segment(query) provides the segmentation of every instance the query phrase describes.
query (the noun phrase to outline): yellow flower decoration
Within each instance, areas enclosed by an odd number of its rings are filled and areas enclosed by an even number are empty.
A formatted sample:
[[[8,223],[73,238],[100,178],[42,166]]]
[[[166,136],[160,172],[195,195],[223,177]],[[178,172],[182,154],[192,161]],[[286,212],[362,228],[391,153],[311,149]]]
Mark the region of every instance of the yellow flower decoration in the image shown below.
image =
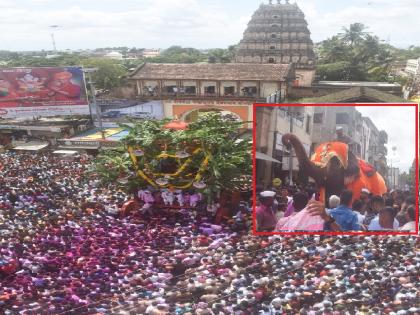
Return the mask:
[[[190,182],[184,185],[177,185],[167,184],[161,185],[157,184],[154,180],[148,177],[143,171],[138,168],[138,161],[137,157],[134,153],[135,151],[132,147],[128,147],[128,151],[131,159],[137,172],[137,174],[152,186],[156,188],[158,187],[165,188],[187,189],[187,188],[191,187],[194,182],[202,180],[201,179],[204,171],[207,166],[209,161],[209,157],[207,155],[201,166],[194,179]],[[178,177],[191,163],[193,159],[190,158],[184,162],[182,166],[178,169],[176,173],[169,174],[161,173],[152,173],[153,177],[163,177],[161,176]],[[166,158],[170,157],[172,158],[181,159],[175,155],[171,155],[163,153],[156,157],[159,158]],[[202,148],[198,148],[193,151],[193,155],[194,155],[202,151]],[[147,164],[144,165],[147,167]]]

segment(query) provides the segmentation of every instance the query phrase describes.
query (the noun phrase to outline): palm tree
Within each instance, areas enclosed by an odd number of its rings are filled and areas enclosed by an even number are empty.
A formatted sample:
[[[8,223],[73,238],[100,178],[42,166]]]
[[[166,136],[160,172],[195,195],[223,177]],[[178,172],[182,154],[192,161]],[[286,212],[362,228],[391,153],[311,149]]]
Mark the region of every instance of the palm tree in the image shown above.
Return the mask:
[[[346,46],[342,39],[337,36],[333,36],[333,37],[322,42],[322,46],[320,47],[319,56],[319,63],[322,64],[334,63],[340,61],[347,60],[349,56],[349,51]]]
[[[361,42],[365,38],[368,33],[368,32],[363,31],[367,29],[367,28],[364,24],[360,23],[352,23],[349,28],[343,27],[344,32],[345,33],[341,35],[342,39],[348,43],[351,48],[355,44],[357,44]]]

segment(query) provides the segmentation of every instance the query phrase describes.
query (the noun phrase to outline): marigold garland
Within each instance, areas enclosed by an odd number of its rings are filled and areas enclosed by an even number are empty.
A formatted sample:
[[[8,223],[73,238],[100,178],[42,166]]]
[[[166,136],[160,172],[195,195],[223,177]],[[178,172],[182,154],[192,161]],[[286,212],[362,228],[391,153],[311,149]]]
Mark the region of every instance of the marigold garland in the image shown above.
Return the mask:
[[[139,169],[137,156],[134,154],[134,150],[132,147],[128,147],[128,151],[131,159],[133,163],[138,175],[151,185],[151,186],[155,188],[159,187],[163,188],[167,188],[186,189],[192,186],[194,182],[201,181],[203,173],[208,164],[209,160],[209,156],[206,156],[203,162],[194,179],[190,182],[184,185],[175,185],[169,184],[161,185],[157,184],[154,180],[148,177],[143,171]],[[153,177],[169,176],[170,177],[177,177],[192,163],[192,158],[188,158],[190,159],[186,160],[176,173],[169,174],[161,173],[152,173]],[[171,155],[164,153],[157,156],[157,158],[166,158],[171,157],[179,160],[182,159],[174,155]],[[193,151],[193,155],[195,155],[203,150],[200,148],[198,148]],[[145,163],[146,168],[147,167],[147,163]]]

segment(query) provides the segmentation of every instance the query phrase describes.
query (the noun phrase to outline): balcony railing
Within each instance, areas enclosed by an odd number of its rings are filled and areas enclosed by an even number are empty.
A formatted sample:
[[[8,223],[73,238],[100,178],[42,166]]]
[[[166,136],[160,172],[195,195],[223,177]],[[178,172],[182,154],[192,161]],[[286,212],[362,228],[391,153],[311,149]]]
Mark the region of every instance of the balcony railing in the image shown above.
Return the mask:
[[[236,93],[224,95],[225,94],[209,93],[199,94],[177,93],[163,93],[147,94],[137,95],[136,98],[139,99],[151,99],[174,98],[179,99],[188,98],[197,99],[204,98],[208,99],[215,98],[229,98],[234,99],[232,98],[246,99],[259,100],[264,98],[259,97],[257,93],[246,93],[240,92],[242,93]]]

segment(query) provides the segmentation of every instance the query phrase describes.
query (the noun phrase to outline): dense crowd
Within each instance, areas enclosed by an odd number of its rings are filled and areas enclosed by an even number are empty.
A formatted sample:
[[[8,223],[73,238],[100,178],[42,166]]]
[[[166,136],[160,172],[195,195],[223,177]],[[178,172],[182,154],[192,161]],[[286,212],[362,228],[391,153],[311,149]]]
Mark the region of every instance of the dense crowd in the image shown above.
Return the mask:
[[[416,200],[414,192],[408,191],[392,190],[382,196],[373,195],[366,189],[362,189],[359,199],[353,198],[353,192],[344,189],[339,196],[333,195],[329,197],[326,203],[316,201],[317,190],[313,186],[303,187],[282,187],[258,192],[257,222],[259,231],[289,231],[304,230],[341,231],[393,231],[416,232]]]
[[[112,185],[103,188],[97,176],[86,173],[90,163],[89,156],[79,156],[70,161],[51,154],[0,154],[0,312],[8,315],[17,314],[215,314],[312,314],[419,314],[418,272],[420,261],[416,237],[282,237],[278,236],[262,237],[253,236],[237,226],[240,221],[238,214],[233,222],[216,224],[212,213],[187,211],[181,213],[164,210],[147,214],[140,210],[127,216],[120,216],[120,210],[132,197]]]

